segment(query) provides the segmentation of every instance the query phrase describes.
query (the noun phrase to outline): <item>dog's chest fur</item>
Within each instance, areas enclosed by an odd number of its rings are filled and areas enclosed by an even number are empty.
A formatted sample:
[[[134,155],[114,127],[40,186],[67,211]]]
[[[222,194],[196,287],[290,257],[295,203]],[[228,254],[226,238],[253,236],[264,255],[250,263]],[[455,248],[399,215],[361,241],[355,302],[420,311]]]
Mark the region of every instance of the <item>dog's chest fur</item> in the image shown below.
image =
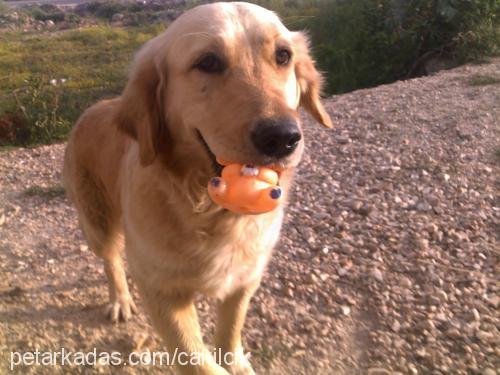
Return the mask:
[[[258,281],[267,263],[272,249],[278,240],[284,211],[280,208],[270,213],[261,215],[237,215],[227,212],[195,213],[190,206],[179,201],[170,199],[163,189],[159,189],[156,181],[133,176],[130,169],[126,174],[126,180],[130,181],[122,195],[123,219],[125,228],[127,256],[131,271],[138,281],[162,290],[166,293],[178,290],[198,292],[214,297],[222,298],[239,287]],[[150,186],[136,186],[133,181],[150,181]]]

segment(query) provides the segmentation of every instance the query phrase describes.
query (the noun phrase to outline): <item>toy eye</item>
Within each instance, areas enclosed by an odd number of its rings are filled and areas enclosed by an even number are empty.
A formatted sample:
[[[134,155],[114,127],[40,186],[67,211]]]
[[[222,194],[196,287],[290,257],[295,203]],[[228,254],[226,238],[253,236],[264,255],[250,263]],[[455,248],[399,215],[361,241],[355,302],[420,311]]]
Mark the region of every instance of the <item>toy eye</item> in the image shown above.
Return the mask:
[[[291,52],[287,49],[282,48],[277,50],[276,50],[275,54],[276,62],[278,65],[283,66],[287,66],[289,63],[291,59]]]
[[[223,62],[213,53],[209,53],[201,57],[201,59],[196,63],[194,67],[199,70],[203,72],[211,74],[224,72],[225,66]]]

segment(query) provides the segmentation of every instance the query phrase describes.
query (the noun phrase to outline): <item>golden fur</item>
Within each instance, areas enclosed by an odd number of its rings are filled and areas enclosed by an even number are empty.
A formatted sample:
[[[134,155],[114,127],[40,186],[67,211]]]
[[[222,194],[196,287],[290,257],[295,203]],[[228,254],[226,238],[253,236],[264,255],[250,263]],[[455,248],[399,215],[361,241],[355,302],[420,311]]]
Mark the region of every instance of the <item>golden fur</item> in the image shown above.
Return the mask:
[[[136,308],[130,296],[120,255],[124,240],[130,273],[138,288],[155,328],[164,339],[168,349],[208,355],[204,364],[179,366],[179,371],[186,374],[252,374],[253,370],[243,354],[240,336],[249,300],[257,288],[273,247],[278,239],[283,216],[283,207],[262,215],[240,215],[223,210],[211,202],[207,194],[207,182],[214,174],[210,155],[196,134],[198,130],[214,155],[226,160],[257,165],[269,164],[269,160],[256,151],[249,139],[250,128],[259,118],[288,116],[298,120],[298,105],[304,106],[319,123],[331,127],[330,119],[319,101],[320,77],[309,55],[307,41],[303,34],[288,31],[273,13],[257,6],[245,3],[217,3],[197,7],[185,13],[163,33],[145,44],[136,57],[129,81],[121,97],[96,103],[82,115],[71,134],[66,151],[63,175],[64,185],[78,212],[79,219],[90,248],[103,259],[109,283],[110,299],[109,313],[112,320],[129,318]],[[239,360],[236,364],[217,364],[209,355],[202,340],[193,301],[196,292],[220,299],[219,314],[215,345],[224,352],[234,353]],[[224,57],[227,67],[223,74],[208,74],[193,67],[197,59],[208,51]],[[294,170],[300,159],[303,141],[293,154],[274,163],[287,169],[281,174],[280,185],[286,198]],[[288,67],[277,66],[274,60],[276,45],[284,45],[292,51],[292,60]]]

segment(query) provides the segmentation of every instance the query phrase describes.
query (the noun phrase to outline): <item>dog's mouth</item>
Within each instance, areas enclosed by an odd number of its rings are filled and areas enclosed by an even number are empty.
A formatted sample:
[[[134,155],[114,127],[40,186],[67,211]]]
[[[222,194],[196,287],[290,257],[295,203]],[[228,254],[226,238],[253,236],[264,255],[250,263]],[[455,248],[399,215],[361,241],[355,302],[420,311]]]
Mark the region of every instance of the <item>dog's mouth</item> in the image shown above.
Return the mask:
[[[295,164],[291,164],[285,159],[281,159],[267,158],[258,163],[246,162],[241,164],[248,164],[246,165],[256,166],[258,165],[270,168],[276,171],[280,172],[296,166]],[[201,132],[196,128],[196,133],[201,143],[205,149],[211,161],[213,170],[214,170],[216,176],[220,177],[223,169],[225,165],[230,164],[223,161],[220,161],[225,164],[219,163],[216,155],[212,151],[208,144],[205,140]]]
[[[206,150],[212,163],[212,168],[214,169],[215,175],[220,177],[222,172],[223,166],[217,162],[217,158],[216,156],[211,150],[209,146],[203,137],[200,131],[196,130],[198,138],[203,145],[203,146]]]

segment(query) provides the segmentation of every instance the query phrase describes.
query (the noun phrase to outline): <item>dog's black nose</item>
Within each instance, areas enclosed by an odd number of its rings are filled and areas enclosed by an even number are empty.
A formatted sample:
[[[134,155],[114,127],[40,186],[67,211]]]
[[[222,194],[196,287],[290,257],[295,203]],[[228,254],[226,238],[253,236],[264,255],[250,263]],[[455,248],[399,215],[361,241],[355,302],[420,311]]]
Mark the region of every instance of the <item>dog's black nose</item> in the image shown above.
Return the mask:
[[[279,158],[290,155],[297,147],[302,137],[296,121],[292,119],[265,119],[258,122],[251,134],[251,138],[254,145],[258,151],[268,156]]]

